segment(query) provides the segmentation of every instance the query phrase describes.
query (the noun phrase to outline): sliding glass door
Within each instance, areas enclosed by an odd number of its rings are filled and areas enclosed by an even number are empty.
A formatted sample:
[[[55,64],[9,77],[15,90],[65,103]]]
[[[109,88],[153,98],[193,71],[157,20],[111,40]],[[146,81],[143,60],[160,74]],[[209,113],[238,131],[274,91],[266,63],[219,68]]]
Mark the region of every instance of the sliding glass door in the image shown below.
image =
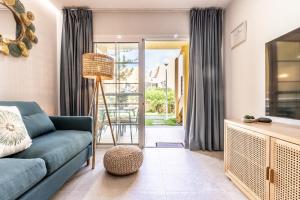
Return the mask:
[[[104,81],[104,92],[107,99],[109,113],[112,123],[115,136],[118,144],[141,144],[141,133],[143,133],[143,126],[141,122],[143,118],[142,103],[141,103],[143,91],[141,90],[140,81],[140,58],[139,43],[95,43],[95,52],[105,54],[113,57],[115,62],[114,79],[110,80]],[[98,144],[112,144],[112,140],[107,118],[107,114],[105,110],[103,101],[102,94],[99,94],[99,123],[97,140]]]

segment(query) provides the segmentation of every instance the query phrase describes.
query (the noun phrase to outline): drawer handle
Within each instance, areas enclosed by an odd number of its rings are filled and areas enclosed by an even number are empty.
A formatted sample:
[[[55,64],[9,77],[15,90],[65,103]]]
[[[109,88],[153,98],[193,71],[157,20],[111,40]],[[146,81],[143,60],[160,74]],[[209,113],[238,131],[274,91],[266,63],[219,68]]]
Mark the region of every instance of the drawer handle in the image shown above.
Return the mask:
[[[269,174],[270,178],[269,176],[270,180],[270,183],[274,183],[274,170],[272,169],[270,169],[270,176]]]
[[[270,167],[267,167],[266,170],[266,180],[269,180],[270,171]]]

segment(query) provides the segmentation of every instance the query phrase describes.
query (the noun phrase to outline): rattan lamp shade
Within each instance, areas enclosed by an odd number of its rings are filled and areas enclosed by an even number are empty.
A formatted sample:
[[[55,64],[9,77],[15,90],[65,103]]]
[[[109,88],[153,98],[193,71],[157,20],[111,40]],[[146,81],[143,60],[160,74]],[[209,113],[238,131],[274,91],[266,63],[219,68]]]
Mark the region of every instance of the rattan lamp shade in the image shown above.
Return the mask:
[[[114,69],[114,61],[112,57],[103,54],[93,53],[87,53],[83,55],[83,71],[82,73],[84,78],[95,79],[100,76],[102,80],[111,80],[113,79]]]

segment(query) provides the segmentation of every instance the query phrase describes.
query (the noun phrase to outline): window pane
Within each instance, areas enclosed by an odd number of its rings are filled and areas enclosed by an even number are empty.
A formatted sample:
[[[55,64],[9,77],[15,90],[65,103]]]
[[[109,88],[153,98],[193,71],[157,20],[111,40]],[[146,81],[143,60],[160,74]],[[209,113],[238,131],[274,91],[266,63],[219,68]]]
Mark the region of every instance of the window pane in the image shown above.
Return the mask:
[[[108,55],[114,58],[115,60],[116,56],[115,45],[114,43],[96,43],[95,48],[96,53],[99,53]]]
[[[138,83],[139,76],[138,65],[136,64],[117,64],[117,66],[119,73],[119,81],[122,83]]]
[[[119,86],[120,90],[120,94],[125,93],[138,93],[138,89],[139,85],[137,84],[136,84],[120,83]]]
[[[135,63],[139,61],[138,56],[138,44],[136,43],[121,43],[117,45],[118,49],[117,47],[118,51],[117,62],[128,62],[132,63],[133,62]]]
[[[139,69],[139,60],[138,43],[97,43],[94,50],[98,53],[106,54],[114,58],[115,63],[114,80],[105,80],[103,85],[108,107],[109,114],[117,141],[118,144],[127,143],[125,144],[131,143],[138,144],[138,135],[139,131],[138,127],[139,109]],[[99,123],[100,121],[98,143],[112,143],[112,138],[108,124],[107,115],[101,93],[100,92],[99,101]]]

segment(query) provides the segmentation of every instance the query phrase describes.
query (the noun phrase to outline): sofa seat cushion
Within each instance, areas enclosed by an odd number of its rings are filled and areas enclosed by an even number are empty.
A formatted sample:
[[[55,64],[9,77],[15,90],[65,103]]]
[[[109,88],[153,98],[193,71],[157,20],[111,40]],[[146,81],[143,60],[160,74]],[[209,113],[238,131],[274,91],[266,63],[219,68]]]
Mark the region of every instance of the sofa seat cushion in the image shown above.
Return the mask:
[[[44,178],[47,172],[46,168],[45,163],[42,159],[36,158],[38,159],[22,159],[4,158],[0,160],[0,200],[12,200],[16,199],[35,185]]]
[[[92,134],[86,131],[66,130],[57,130],[59,131],[52,132],[41,136],[34,139],[33,140],[32,146],[24,151],[17,154],[13,155],[13,157],[18,158],[40,158],[44,160],[46,164],[47,170],[47,175],[51,174],[70,160],[80,152],[86,148],[92,141]]]

